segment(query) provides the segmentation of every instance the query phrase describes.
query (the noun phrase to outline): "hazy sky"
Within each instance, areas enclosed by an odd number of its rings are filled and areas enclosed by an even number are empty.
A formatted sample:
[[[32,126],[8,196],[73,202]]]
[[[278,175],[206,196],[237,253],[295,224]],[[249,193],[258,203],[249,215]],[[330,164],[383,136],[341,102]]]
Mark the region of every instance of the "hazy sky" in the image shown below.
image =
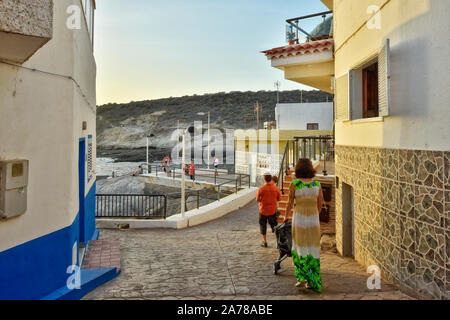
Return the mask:
[[[95,22],[95,55],[97,63],[97,95],[99,105],[110,102],[124,102],[207,93],[255,90],[274,90],[274,82],[280,80],[282,84],[281,90],[308,88],[284,79],[283,72],[271,67],[270,63],[260,51],[285,45],[285,19],[328,10],[319,0],[129,0],[97,0],[97,6]],[[308,31],[321,22],[321,17],[305,24]]]

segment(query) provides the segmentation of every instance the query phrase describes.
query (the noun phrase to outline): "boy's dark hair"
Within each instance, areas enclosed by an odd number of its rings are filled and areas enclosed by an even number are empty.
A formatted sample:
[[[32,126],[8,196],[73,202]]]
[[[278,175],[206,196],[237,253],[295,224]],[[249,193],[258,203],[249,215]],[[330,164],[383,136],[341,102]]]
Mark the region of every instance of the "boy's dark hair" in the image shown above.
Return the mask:
[[[264,178],[265,182],[271,182],[272,178],[272,176],[270,175],[265,175]]]

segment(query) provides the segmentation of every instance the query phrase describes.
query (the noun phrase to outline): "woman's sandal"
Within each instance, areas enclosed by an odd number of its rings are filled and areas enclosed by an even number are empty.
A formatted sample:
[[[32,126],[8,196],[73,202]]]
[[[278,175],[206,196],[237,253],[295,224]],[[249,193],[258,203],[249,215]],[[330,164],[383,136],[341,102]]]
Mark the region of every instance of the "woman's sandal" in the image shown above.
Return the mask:
[[[298,288],[308,288],[309,286],[308,282],[306,281],[302,281],[304,282],[297,282],[295,286]]]

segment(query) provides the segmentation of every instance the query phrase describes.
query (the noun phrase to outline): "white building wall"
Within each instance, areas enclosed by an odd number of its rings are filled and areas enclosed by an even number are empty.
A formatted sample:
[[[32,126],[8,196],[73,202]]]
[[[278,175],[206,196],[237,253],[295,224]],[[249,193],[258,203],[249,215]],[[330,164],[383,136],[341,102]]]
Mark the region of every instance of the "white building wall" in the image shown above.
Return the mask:
[[[333,102],[328,103],[300,103],[278,104],[275,109],[275,118],[277,122],[277,130],[307,130],[307,124],[312,123],[319,123],[319,130],[333,130]]]
[[[67,7],[73,4],[81,5],[78,0],[56,0],[54,4],[54,28],[53,39],[28,60],[23,66],[56,74],[73,77],[80,87],[73,81],[67,78],[11,66],[0,63],[0,160],[20,158],[29,159],[28,209],[25,215],[4,221],[0,221],[0,252],[71,225],[78,212],[78,150],[79,138],[92,135],[95,142],[95,62],[92,52],[92,48],[84,21],[81,30],[70,30],[66,27]],[[88,129],[82,132],[82,121],[88,121]],[[86,188],[86,192],[93,185],[94,181]],[[94,147],[94,169],[95,167],[95,145]]]

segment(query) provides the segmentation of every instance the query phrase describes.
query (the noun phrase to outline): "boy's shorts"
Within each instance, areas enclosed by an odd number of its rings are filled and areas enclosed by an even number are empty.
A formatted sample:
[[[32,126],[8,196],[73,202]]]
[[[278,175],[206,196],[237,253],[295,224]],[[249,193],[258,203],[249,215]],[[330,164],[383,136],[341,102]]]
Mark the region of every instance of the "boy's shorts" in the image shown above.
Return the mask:
[[[262,235],[266,235],[267,233],[267,224],[268,222],[271,227],[273,233],[274,231],[274,230],[278,223],[277,221],[278,219],[276,214],[269,216],[267,216],[260,214],[259,217],[260,231]]]

